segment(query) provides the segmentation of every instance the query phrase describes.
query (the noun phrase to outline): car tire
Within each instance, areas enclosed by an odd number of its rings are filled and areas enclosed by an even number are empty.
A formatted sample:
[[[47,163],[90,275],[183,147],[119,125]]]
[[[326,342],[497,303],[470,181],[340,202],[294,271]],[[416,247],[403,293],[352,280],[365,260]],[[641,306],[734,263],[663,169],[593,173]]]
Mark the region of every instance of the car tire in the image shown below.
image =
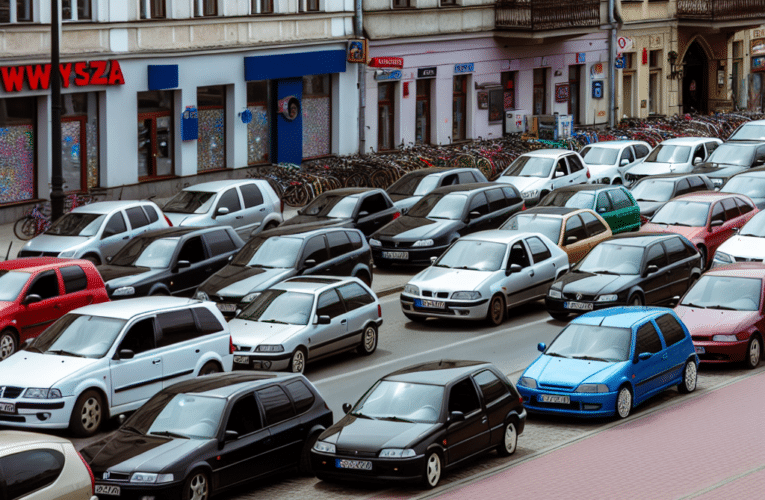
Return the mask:
[[[558,321],[567,321],[570,315],[570,313],[558,312],[549,312],[550,316],[554,319]]]
[[[18,342],[15,333],[10,329],[4,329],[0,334],[0,362],[16,352],[18,348]]]
[[[298,466],[298,470],[301,475],[310,477],[314,476],[313,468],[311,464],[311,450],[315,444],[321,432],[313,432],[306,440],[303,446]]]
[[[105,405],[102,397],[96,390],[88,390],[81,394],[76,401],[71,414],[69,428],[72,433],[79,437],[88,437],[93,435],[97,432],[105,418]]]
[[[632,295],[631,295],[628,300],[628,305],[633,306],[642,306],[645,304],[641,295],[637,293],[636,293]]]
[[[442,461],[441,456],[437,451],[432,451],[427,454],[427,458],[425,462],[422,478],[422,482],[425,488],[432,489],[436,487],[440,481],[442,473]]]
[[[369,324],[363,329],[361,343],[358,349],[359,354],[369,356],[375,352],[378,344],[378,330],[376,324]]]
[[[183,500],[208,500],[211,495],[211,487],[209,477],[207,473],[201,470],[194,470],[187,478],[183,485],[182,496]]]
[[[426,319],[426,317],[422,316],[413,315],[405,313],[404,312],[404,316],[410,321],[417,323],[423,323]]]
[[[493,296],[489,303],[489,304],[486,316],[486,321],[492,326],[498,326],[502,324],[506,313],[506,309],[504,297],[498,294]]]
[[[756,334],[751,337],[747,347],[744,363],[746,369],[756,369],[761,360],[763,344],[761,337]],[[0,353],[2,349],[2,337],[0,337]]]
[[[203,365],[198,374],[198,376],[204,376],[212,374],[221,372],[222,371],[217,362],[209,361]]]
[[[83,259],[88,261],[92,263],[93,265],[97,266],[101,265],[101,260],[96,256],[91,254],[83,256]]]
[[[270,221],[264,228],[263,231],[266,231],[277,228],[279,224],[278,223],[274,221]]]
[[[305,369],[306,359],[307,361],[307,356],[304,348],[298,347],[294,351],[290,360],[288,368],[290,372],[295,373],[303,373]]]
[[[618,392],[615,407],[616,414],[619,418],[624,419],[628,417],[631,411],[633,404],[633,399],[631,390],[626,386],[622,386]]]
[[[366,272],[362,272],[358,274],[360,275],[354,276],[361,281],[366,285],[371,288],[371,280],[369,276]]]
[[[683,372],[682,382],[678,385],[678,389],[680,393],[687,394],[692,392],[695,390],[697,383],[697,377],[698,375],[696,362],[689,360],[685,365]]]
[[[511,420],[505,424],[502,443],[498,444],[497,451],[500,456],[506,457],[511,455],[516,451],[518,434],[515,421]]]

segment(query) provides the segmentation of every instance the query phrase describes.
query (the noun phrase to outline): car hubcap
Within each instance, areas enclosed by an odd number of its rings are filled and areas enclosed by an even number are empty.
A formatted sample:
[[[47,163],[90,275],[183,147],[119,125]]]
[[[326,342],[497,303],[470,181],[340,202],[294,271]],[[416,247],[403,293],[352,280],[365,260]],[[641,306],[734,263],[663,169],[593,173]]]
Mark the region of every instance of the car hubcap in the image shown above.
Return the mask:
[[[760,356],[760,341],[757,339],[753,339],[749,352],[750,363],[752,366],[756,366],[759,364]],[[0,342],[0,359],[2,356],[2,345]]]
[[[14,353],[15,349],[15,343],[13,337],[9,334],[4,334],[0,339],[0,360],[2,360]]]
[[[492,305],[492,318],[494,322],[495,323],[499,323],[501,321],[502,309],[501,300],[496,298]]]
[[[292,361],[293,368],[293,372],[299,373],[303,371],[304,363],[304,356],[302,351],[298,350],[293,356],[293,363]]]
[[[82,415],[82,423],[84,428],[89,430],[97,427],[101,418],[101,410],[99,402],[94,398],[89,398],[83,406]]]
[[[635,306],[639,306],[641,305],[641,301],[639,297],[635,297],[633,300],[632,304]]]
[[[376,337],[375,333],[374,328],[370,327],[365,330],[364,347],[367,352],[371,352],[374,349],[376,341]]]
[[[687,390],[691,391],[695,388],[696,382],[696,375],[697,375],[695,363],[691,362],[687,364],[685,372],[685,385]]]
[[[513,453],[515,450],[517,439],[516,431],[513,423],[507,424],[504,441],[505,448],[508,453]]]
[[[206,479],[203,474],[198,474],[192,478],[190,485],[191,499],[194,500],[202,500],[207,498],[207,484]]]
[[[631,408],[631,396],[630,392],[626,389],[622,389],[619,394],[618,399],[617,408],[618,412],[621,417],[625,417],[628,415]]]
[[[428,482],[431,486],[435,486],[438,482],[440,478],[440,460],[437,454],[433,453],[429,458],[427,464],[427,478]]]

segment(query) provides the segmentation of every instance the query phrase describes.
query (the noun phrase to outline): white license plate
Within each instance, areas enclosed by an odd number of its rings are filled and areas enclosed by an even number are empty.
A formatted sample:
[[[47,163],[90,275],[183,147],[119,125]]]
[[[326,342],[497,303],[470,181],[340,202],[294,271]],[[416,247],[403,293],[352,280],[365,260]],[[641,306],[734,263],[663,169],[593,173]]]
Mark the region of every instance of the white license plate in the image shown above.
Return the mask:
[[[702,346],[695,346],[695,353],[700,354],[706,353],[705,352],[705,348]]]
[[[111,485],[95,484],[95,493],[98,494],[110,495],[115,496],[119,496],[121,492],[120,491],[120,487]]]
[[[236,304],[222,303],[218,303],[216,304],[219,310],[223,312],[234,312],[236,309]]]
[[[548,403],[570,404],[570,397],[561,395],[540,395],[539,397],[541,402]]]
[[[350,460],[340,459],[336,459],[336,467],[345,469],[366,470],[372,470],[372,461]]]
[[[408,260],[409,256],[408,252],[391,252],[383,251],[382,253],[382,257],[387,259]]]
[[[0,413],[15,413],[15,404],[13,403],[0,403]]]
[[[249,357],[245,356],[234,356],[233,361],[234,363],[241,364],[249,364]]]
[[[415,306],[423,308],[430,308],[445,309],[446,306],[444,301],[436,301],[425,299],[415,299]]]
[[[564,308],[568,309],[579,310],[593,310],[593,303],[568,302],[564,302]]]

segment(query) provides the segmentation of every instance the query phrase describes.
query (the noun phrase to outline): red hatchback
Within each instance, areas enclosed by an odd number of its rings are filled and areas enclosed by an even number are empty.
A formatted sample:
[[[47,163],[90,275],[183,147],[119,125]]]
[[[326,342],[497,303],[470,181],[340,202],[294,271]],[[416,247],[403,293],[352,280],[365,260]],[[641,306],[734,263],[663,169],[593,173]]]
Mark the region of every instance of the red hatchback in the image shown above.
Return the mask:
[[[640,232],[670,232],[683,235],[698,248],[703,258],[704,266],[708,267],[718,247],[729,238],[759,211],[748,197],[732,193],[712,192],[700,192],[681,196],[674,198],[658,209],[649,222],[641,227]]]
[[[0,361],[15,353],[20,344],[31,338],[35,337],[54,321],[71,310],[90,304],[104,302],[109,300],[104,283],[95,266],[89,261],[43,257],[39,258],[25,258],[0,262]]]
[[[765,330],[765,301],[763,300],[765,284],[765,263],[737,263],[716,268],[707,272],[689,289],[675,309],[676,312],[689,330],[700,362],[714,363],[743,362],[748,369],[756,368],[760,361],[763,349],[763,339],[762,334]]]

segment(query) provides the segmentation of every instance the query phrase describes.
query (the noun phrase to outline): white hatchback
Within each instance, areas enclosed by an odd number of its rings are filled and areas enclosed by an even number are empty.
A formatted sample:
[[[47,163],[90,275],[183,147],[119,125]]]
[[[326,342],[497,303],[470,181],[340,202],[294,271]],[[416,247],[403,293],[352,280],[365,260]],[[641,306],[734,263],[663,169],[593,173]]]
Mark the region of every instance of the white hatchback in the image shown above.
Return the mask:
[[[630,185],[645,177],[656,175],[691,172],[693,167],[705,161],[714,150],[722,143],[721,139],[706,137],[684,137],[665,140],[655,147],[643,160],[623,173],[626,184]]]
[[[650,153],[651,147],[647,142],[631,140],[617,140],[613,141],[606,141],[589,144],[579,152],[590,173],[589,183],[612,184],[618,183],[624,184],[623,176],[625,172],[644,158]]]

